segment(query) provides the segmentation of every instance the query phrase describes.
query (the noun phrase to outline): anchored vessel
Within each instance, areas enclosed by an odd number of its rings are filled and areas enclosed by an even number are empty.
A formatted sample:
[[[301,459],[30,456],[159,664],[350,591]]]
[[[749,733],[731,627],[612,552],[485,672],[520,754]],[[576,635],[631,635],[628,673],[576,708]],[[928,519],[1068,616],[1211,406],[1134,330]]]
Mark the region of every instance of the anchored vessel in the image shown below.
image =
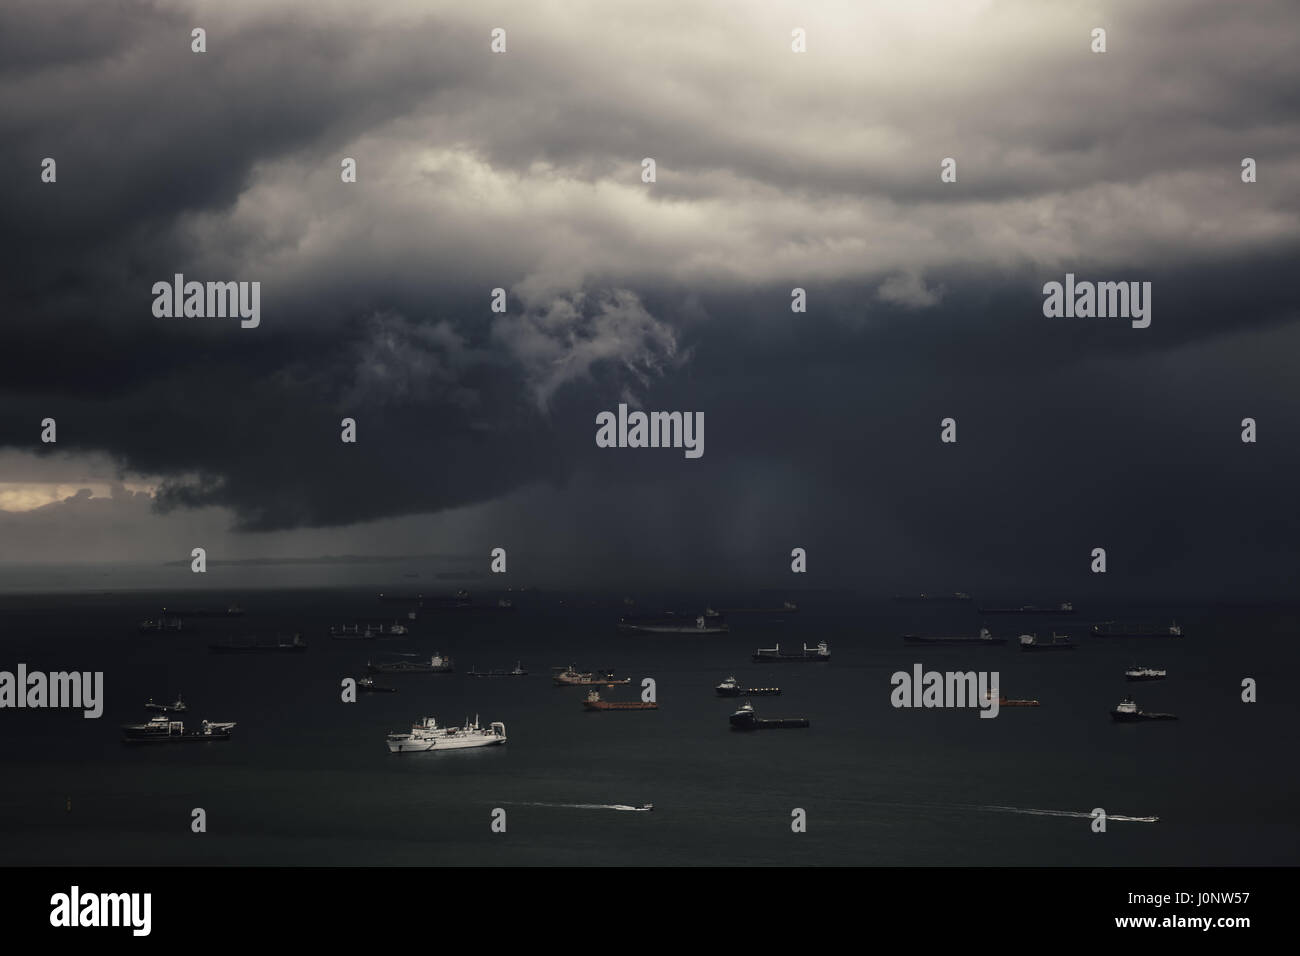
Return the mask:
[[[934,644],[950,644],[971,646],[976,645],[998,645],[1005,644],[1008,639],[993,637],[988,628],[981,628],[977,636],[928,636],[909,634],[903,636],[903,640],[911,643]]]
[[[1054,633],[1050,641],[1039,641],[1036,634],[1022,634],[1019,639],[1021,651],[1044,651],[1073,650],[1076,646],[1067,636]]]
[[[950,594],[931,595],[924,592],[916,595],[896,595],[893,600],[900,603],[966,603],[972,600],[971,596],[964,592],[957,592]]]
[[[776,613],[793,613],[798,611],[798,606],[794,602],[784,601],[781,607],[759,608],[725,608],[718,614]]]
[[[1035,699],[1010,699],[1004,696],[999,696],[998,703],[999,708],[1014,707],[1037,707],[1041,706],[1039,701]],[[991,704],[992,698],[992,694],[986,694],[984,700],[986,704]]]
[[[409,733],[391,733],[387,735],[387,745],[390,753],[408,753],[453,750],[504,744],[507,740],[505,726],[503,722],[494,722],[487,728],[480,728],[477,715],[472,723],[467,721],[462,728],[440,727],[434,717],[425,717],[413,724]]]
[[[454,669],[453,660],[440,654],[434,654],[429,661],[417,661],[403,660],[377,663],[367,662],[367,670],[371,673],[386,673],[395,674],[418,673],[451,673]]]
[[[780,695],[781,691],[779,687],[753,688],[743,688],[734,676],[729,676],[714,688],[719,696],[726,697],[753,696],[771,696]]]
[[[170,613],[178,617],[232,617],[243,616],[244,612],[238,604],[233,604],[224,609],[201,607],[190,609],[170,609]],[[164,613],[168,613],[168,609],[164,609]]]
[[[740,704],[738,708],[729,718],[732,729],[739,730],[752,730],[798,728],[806,728],[811,725],[806,718],[792,718],[762,719],[757,717],[752,704],[746,701]]]
[[[182,698],[178,695],[176,701],[170,704],[161,704],[153,702],[151,697],[145,706],[146,710],[162,713],[179,713],[184,712],[188,709]]]
[[[604,676],[598,676],[592,672],[581,672],[577,670],[576,666],[571,664],[569,667],[554,675],[553,680],[556,686],[586,686],[590,685],[611,686],[631,683],[631,678],[615,678],[612,671],[606,672]]]
[[[1133,682],[1143,682],[1161,680],[1166,679],[1168,672],[1164,669],[1160,669],[1144,666],[1135,666],[1125,671],[1126,680]]]
[[[296,634],[290,639],[280,637],[276,641],[267,643],[249,642],[230,642],[208,645],[212,653],[228,654],[237,653],[294,653],[305,652],[308,646],[303,640],[301,634]]]
[[[139,633],[178,632],[183,630],[183,619],[179,617],[168,617],[164,615],[154,619],[146,619],[139,624],[138,629]]]
[[[363,677],[356,680],[358,692],[369,693],[396,693],[396,688],[378,685],[372,677]]]
[[[604,701],[597,690],[591,689],[583,703],[585,708],[592,711],[621,710],[658,710],[658,702],[650,701]]]
[[[199,729],[186,731],[183,721],[169,720],[166,716],[160,715],[152,718],[146,724],[123,725],[124,742],[136,743],[141,742],[198,742],[229,739],[235,726],[235,722],[214,722],[203,720]]]
[[[730,627],[722,622],[719,615],[699,615],[692,622],[676,619],[672,616],[666,616],[660,619],[650,619],[639,622],[625,617],[619,620],[619,630],[626,633],[678,633],[711,634],[727,633]]]
[[[1166,627],[1147,625],[1120,624],[1113,621],[1094,624],[1091,629],[1092,636],[1101,637],[1179,637],[1183,636],[1182,627],[1175,622]]]
[[[1118,722],[1134,722],[1154,720],[1177,720],[1176,714],[1145,712],[1138,709],[1136,703],[1130,698],[1124,698],[1110,714],[1112,719]]]
[[[502,670],[494,670],[486,672],[478,672],[472,667],[466,675],[477,678],[492,677],[518,677],[527,676],[527,671],[523,669],[520,662],[517,662],[516,667],[510,671]]]
[[[770,649],[758,649],[752,656],[753,662],[808,662],[827,661],[831,658],[827,642],[821,641],[813,648],[809,648],[805,642],[800,652],[782,652],[779,644]]]
[[[1054,608],[1045,608],[1032,605],[1026,605],[1016,608],[978,608],[978,613],[984,614],[1063,615],[1067,615],[1075,613],[1071,602],[1063,602]]]

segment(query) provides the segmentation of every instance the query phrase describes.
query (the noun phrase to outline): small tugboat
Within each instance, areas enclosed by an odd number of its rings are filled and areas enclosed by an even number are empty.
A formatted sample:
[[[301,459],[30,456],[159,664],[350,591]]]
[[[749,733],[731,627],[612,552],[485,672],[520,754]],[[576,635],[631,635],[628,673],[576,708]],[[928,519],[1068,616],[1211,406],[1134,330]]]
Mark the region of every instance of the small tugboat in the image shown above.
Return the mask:
[[[752,730],[798,728],[806,728],[811,725],[807,719],[799,718],[761,719],[757,717],[752,704],[744,701],[729,718],[730,724],[733,730]]]
[[[903,640],[910,643],[974,646],[985,645],[1001,645],[1006,643],[1007,638],[994,638],[987,627],[981,628],[977,636],[927,636],[912,634],[903,635]]]
[[[146,724],[123,725],[124,742],[132,743],[151,742],[200,742],[230,739],[235,723],[202,721],[200,729],[187,731],[183,722],[170,720],[165,716],[160,715],[150,719]]]
[[[734,676],[729,676],[714,688],[718,696],[727,697],[752,696],[771,696],[780,695],[780,688],[775,687],[759,688],[743,688]]]
[[[364,693],[396,693],[396,688],[389,687],[378,685],[372,677],[364,677],[356,679],[357,691]]]
[[[1136,703],[1130,698],[1124,698],[1110,714],[1113,720],[1119,722],[1134,722],[1160,720],[1177,720],[1176,715],[1163,713],[1144,712],[1138,709]]]
[[[527,676],[527,671],[522,669],[521,662],[517,662],[516,667],[510,671],[502,670],[494,670],[486,672],[478,672],[473,667],[467,672],[467,676],[476,678],[497,677],[518,677]]]
[[[611,687],[616,685],[631,684],[631,678],[616,679],[612,671],[607,671],[604,676],[599,677],[593,672],[579,672],[573,664],[553,676],[553,681],[556,686],[589,686],[593,685]]]
[[[1047,642],[1039,642],[1036,634],[1022,634],[1019,639],[1021,651],[1044,651],[1073,650],[1076,646],[1067,636],[1053,633],[1051,640]]]
[[[658,704],[654,701],[604,701],[597,690],[591,689],[583,703],[586,710],[594,711],[623,710],[658,710]]]
[[[1125,671],[1126,680],[1133,682],[1145,682],[1163,680],[1167,678],[1167,670],[1154,668],[1145,666],[1134,666]]]
[[[213,653],[223,654],[244,653],[298,653],[305,652],[308,646],[302,638],[302,634],[295,634],[290,640],[280,636],[276,641],[268,643],[246,642],[229,642],[209,645],[209,650]]]
[[[779,643],[772,649],[759,649],[751,656],[754,662],[768,663],[781,662],[808,662],[829,661],[830,654],[827,642],[821,641],[813,648],[809,648],[805,642],[801,652],[781,652]]]
[[[434,654],[428,662],[403,660],[388,662],[371,663],[367,661],[367,670],[371,673],[405,674],[410,673],[450,673],[455,669],[451,657],[445,657],[440,654]]]
[[[179,695],[176,701],[170,704],[162,704],[154,703],[150,697],[145,706],[146,710],[162,713],[181,713],[187,711],[187,706]]]
[[[386,742],[390,753],[412,753],[463,749],[504,744],[507,740],[505,726],[503,722],[494,722],[487,728],[480,728],[477,715],[471,724],[468,720],[462,728],[439,726],[435,718],[425,717],[413,724],[409,733],[389,733]]]

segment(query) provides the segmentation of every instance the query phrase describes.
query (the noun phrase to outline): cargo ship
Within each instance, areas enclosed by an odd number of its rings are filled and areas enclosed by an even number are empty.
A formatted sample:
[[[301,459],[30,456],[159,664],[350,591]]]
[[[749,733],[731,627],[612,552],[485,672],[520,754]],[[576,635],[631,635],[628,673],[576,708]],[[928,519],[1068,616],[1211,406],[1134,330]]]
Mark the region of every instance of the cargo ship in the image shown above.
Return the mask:
[[[907,634],[902,637],[905,642],[923,644],[976,646],[981,645],[1001,645],[1007,642],[1006,638],[993,637],[988,628],[981,628],[977,636],[930,636],[911,634]]]
[[[805,728],[810,727],[810,722],[805,718],[789,718],[763,719],[757,717],[752,704],[745,702],[728,718],[732,729],[747,731],[751,730]]]
[[[138,626],[139,633],[179,632],[184,630],[183,618],[177,617],[168,617],[164,615],[154,619],[147,619],[141,622]]]
[[[729,676],[714,688],[718,696],[727,697],[752,696],[774,696],[782,694],[780,688],[775,687],[757,688],[743,688],[734,676]]]
[[[1033,605],[1026,605],[1015,608],[1004,607],[980,608],[976,609],[980,614],[999,615],[1071,615],[1075,613],[1071,602],[1063,602],[1053,608],[1046,608]]]
[[[593,672],[579,672],[574,664],[568,667],[553,675],[553,683],[558,686],[585,686],[594,685],[611,687],[617,685],[627,684],[631,683],[631,678],[615,678],[612,671],[606,672],[604,676],[598,676]]]
[[[583,702],[585,709],[592,711],[623,710],[658,710],[658,705],[656,701],[604,701],[597,690],[592,689]]]
[[[1004,696],[999,696],[998,703],[998,708],[1019,707],[1037,707],[1041,706],[1039,701],[1035,699],[1010,699]],[[989,706],[992,701],[992,694],[986,694],[984,698],[984,703]]]
[[[1135,666],[1125,671],[1126,680],[1133,682],[1148,682],[1152,681],[1163,680],[1167,678],[1167,670],[1143,666]]]
[[[729,626],[721,621],[720,615],[713,615],[711,620],[705,615],[698,615],[692,623],[678,618],[673,615],[665,615],[655,619],[638,620],[626,617],[621,618],[618,625],[619,631],[626,633],[641,633],[664,634],[686,633],[703,635],[708,634],[721,634],[729,632]]]
[[[290,640],[282,637],[273,642],[260,643],[256,642],[229,642],[209,645],[209,650],[213,653],[223,654],[280,653],[298,653],[305,652],[309,646],[303,641],[301,634],[295,634]]]
[[[478,672],[473,667],[467,672],[467,676],[476,678],[497,677],[518,677],[527,676],[527,671],[523,669],[520,662],[517,663],[514,669],[507,671],[503,669],[484,672]]]
[[[1166,627],[1147,625],[1126,625],[1111,621],[1093,624],[1090,632],[1092,636],[1099,637],[1183,637],[1182,627],[1176,623],[1172,623]]]
[[[160,742],[202,742],[231,739],[235,722],[214,722],[203,720],[199,729],[186,731],[183,721],[170,720],[165,716],[160,715],[152,718],[146,724],[123,725],[124,742],[131,743]]]
[[[367,671],[371,673],[404,674],[443,673],[454,672],[453,660],[440,654],[435,654],[427,661],[419,661],[403,660],[377,663],[367,662]]]
[[[964,592],[956,592],[949,594],[932,595],[923,592],[915,595],[895,595],[893,600],[898,603],[910,604],[915,603],[969,603],[972,599],[970,595]]]
[[[829,661],[830,655],[828,644],[824,641],[818,643],[816,647],[810,649],[805,642],[800,652],[782,652],[779,644],[770,649],[757,649],[752,656],[752,661],[762,663],[785,662],[810,662]]]
[[[494,722],[487,728],[480,728],[477,715],[473,723],[467,722],[460,728],[438,726],[436,718],[426,717],[416,722],[408,733],[391,733],[387,735],[386,741],[389,752],[397,754],[404,753],[436,752],[504,744],[507,740],[504,722]]]
[[[1124,698],[1110,714],[1113,720],[1119,722],[1133,722],[1163,720],[1177,720],[1174,714],[1145,712],[1138,709],[1136,704],[1131,698]]]
[[[1054,633],[1050,641],[1039,641],[1036,634],[1025,634],[1020,636],[1019,642],[1021,651],[1056,651],[1073,650],[1076,646],[1067,636]]]
[[[732,608],[724,608],[719,614],[758,614],[781,613],[794,613],[798,611],[798,606],[794,602],[786,601],[779,607]]]

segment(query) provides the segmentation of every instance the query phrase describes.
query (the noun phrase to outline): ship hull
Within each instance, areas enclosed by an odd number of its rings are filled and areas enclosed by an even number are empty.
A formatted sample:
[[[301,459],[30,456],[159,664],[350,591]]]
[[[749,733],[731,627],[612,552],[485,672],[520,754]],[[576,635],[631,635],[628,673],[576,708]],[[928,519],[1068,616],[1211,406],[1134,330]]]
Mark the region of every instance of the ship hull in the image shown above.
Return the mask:
[[[771,656],[754,654],[751,659],[755,663],[801,663],[828,662],[830,659],[829,655],[824,656],[820,655],[799,656]]]
[[[785,718],[777,719],[755,718],[738,718],[733,715],[730,721],[733,730],[744,731],[750,731],[772,729],[789,729],[808,728],[811,723],[805,718]]]
[[[1177,720],[1176,716],[1171,714],[1155,713],[1143,713],[1145,712],[1134,713],[1111,711],[1110,715],[1113,721],[1117,722],[1130,723],[1152,721],[1160,721]]]
[[[1028,652],[1070,651],[1074,650],[1077,645],[1071,644],[1052,645],[1021,645],[1021,650]]]
[[[1155,676],[1130,676],[1126,675],[1126,680],[1130,682],[1148,682],[1165,680],[1167,675]]]
[[[468,749],[500,745],[506,743],[506,737],[489,737],[439,738],[431,740],[388,740],[387,744],[390,754],[437,752]]]
[[[611,702],[601,701],[599,702],[584,702],[585,708],[590,711],[635,710],[658,710],[658,703],[642,702]]]

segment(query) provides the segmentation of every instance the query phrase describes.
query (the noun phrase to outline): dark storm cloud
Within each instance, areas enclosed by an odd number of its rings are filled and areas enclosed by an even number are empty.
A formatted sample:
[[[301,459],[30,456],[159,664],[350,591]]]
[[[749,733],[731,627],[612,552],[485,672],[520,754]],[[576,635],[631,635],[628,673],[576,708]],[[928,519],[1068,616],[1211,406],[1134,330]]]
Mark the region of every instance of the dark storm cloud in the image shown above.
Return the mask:
[[[1185,581],[1232,552],[1239,578],[1280,582],[1296,567],[1284,544],[1296,529],[1286,480],[1297,464],[1284,437],[1299,426],[1290,373],[1271,358],[1294,339],[1298,144],[1294,9],[1260,0],[1246,17],[1219,3],[1076,6],[968,3],[762,8],[745,15],[693,5],[609,11],[577,4],[477,7],[127,3],[77,12],[47,4],[9,5],[1,15],[0,253],[3,257],[0,444],[40,453],[38,422],[58,418],[60,451],[110,454],[120,472],[158,481],[154,507],[174,519],[215,505],[247,532],[326,528],[489,503],[478,529],[542,551],[627,558],[647,573],[787,574],[789,547],[810,547],[814,577],[855,582],[863,565],[890,588],[949,574],[953,587],[1079,577],[1091,546],[1108,546],[1120,574]],[[705,458],[596,449],[594,415],[621,402],[707,413]],[[1153,324],[1043,318],[1041,286],[1070,270],[1083,278],[1153,281]],[[231,320],[153,318],[151,285],[179,271],[192,279],[262,281],[262,327],[247,331]],[[81,498],[13,521],[28,536],[43,522],[139,510],[125,495],[116,506]],[[1244,447],[1236,438],[1242,416],[1259,416],[1265,444]],[[1087,53],[1088,31],[1106,25],[1111,53]],[[959,419],[959,445],[939,445],[938,420]],[[508,27],[509,53],[488,53],[488,30]],[[809,54],[789,53],[791,26],[809,29]],[[1240,183],[1241,157],[1259,159],[1261,182]],[[358,158],[359,183],[339,183],[341,157]],[[58,185],[38,182],[43,156],[59,160]],[[808,289],[809,313],[789,312],[791,286]],[[958,183],[938,183],[942,157],[958,158]],[[359,444],[338,441],[342,417],[358,419]],[[207,28],[209,53],[190,53],[189,29]],[[489,291],[508,289],[509,314],[489,312]],[[658,182],[640,183],[643,156],[658,159]]]

